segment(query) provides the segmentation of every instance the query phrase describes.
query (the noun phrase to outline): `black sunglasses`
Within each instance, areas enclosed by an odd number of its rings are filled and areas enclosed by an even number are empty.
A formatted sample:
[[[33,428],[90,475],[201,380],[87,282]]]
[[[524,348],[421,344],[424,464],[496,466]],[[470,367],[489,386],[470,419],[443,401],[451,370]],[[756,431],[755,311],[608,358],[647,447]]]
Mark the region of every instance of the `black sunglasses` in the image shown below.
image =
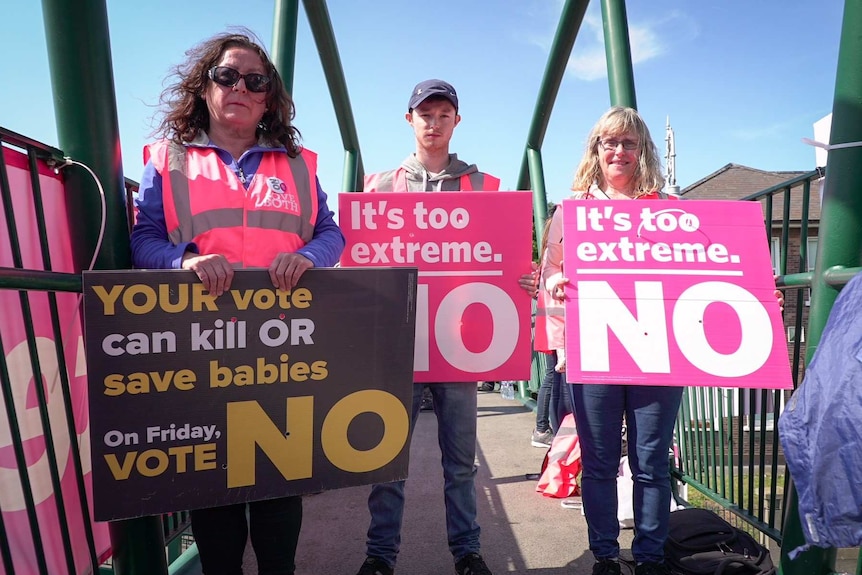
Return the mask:
[[[240,79],[244,79],[247,90],[251,92],[260,93],[267,92],[270,86],[271,78],[268,76],[256,73],[241,74],[238,70],[225,66],[214,66],[208,70],[208,77],[217,84],[226,87],[233,87],[237,85]]]

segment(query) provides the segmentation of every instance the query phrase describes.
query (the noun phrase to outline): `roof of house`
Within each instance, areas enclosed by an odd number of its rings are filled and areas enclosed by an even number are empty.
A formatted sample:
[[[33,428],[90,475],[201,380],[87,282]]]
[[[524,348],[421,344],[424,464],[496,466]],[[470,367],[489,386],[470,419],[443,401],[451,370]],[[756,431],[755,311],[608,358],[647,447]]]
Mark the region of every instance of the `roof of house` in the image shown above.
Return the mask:
[[[730,163],[681,190],[680,195],[688,199],[711,200],[738,200],[805,174],[805,171],[765,171],[738,164]],[[801,220],[802,196],[802,183],[794,186],[790,193],[790,220]],[[809,201],[809,221],[820,220],[819,186],[812,184]],[[773,220],[781,220],[783,211],[784,192],[779,192],[773,195]],[[765,205],[765,200],[760,201]]]

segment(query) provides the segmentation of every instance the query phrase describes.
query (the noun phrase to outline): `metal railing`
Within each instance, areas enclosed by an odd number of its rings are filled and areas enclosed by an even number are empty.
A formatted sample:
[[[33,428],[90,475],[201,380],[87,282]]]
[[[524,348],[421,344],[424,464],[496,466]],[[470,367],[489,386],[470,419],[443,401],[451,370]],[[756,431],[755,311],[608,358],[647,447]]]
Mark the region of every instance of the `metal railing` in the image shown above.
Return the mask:
[[[83,465],[78,445],[78,430],[69,373],[76,373],[67,363],[69,340],[69,316],[78,321],[77,304],[72,304],[74,311],[61,314],[58,293],[80,294],[82,290],[81,274],[55,271],[49,241],[51,232],[47,225],[45,205],[39,174],[64,157],[61,151],[0,127],[0,184],[0,196],[6,233],[1,242],[7,242],[12,267],[0,267],[0,290],[18,291],[18,309],[4,311],[3,322],[20,321],[20,329],[25,335],[25,341],[14,345],[26,345],[33,382],[45,381],[48,385],[33,385],[51,485],[56,511],[56,524],[47,524],[46,515],[38,513],[33,481],[28,470],[28,452],[22,430],[20,388],[22,381],[14,380],[7,359],[12,351],[0,334],[0,383],[12,450],[14,454],[32,548],[32,558],[39,573],[56,575],[46,564],[43,533],[57,533],[62,543],[66,572],[76,573],[76,560],[70,535],[73,530],[84,534],[90,568],[96,573],[102,561],[95,544],[85,486]],[[26,154],[32,197],[25,202],[14,201],[7,166],[5,150]],[[169,560],[175,560],[189,545],[183,538],[190,525],[188,512],[163,515],[162,522]],[[38,265],[24,258],[20,232],[25,227],[36,227],[39,243]],[[10,534],[0,515],[0,555],[5,573],[15,573],[10,542]],[[58,452],[58,445],[67,446],[74,476],[75,492],[63,488],[64,471],[57,462],[66,460]],[[59,385],[64,417],[58,417],[50,411],[46,388]],[[34,317],[46,309],[50,318],[51,334],[36,333]],[[127,180],[126,187],[129,197],[137,188],[137,183]],[[23,205],[32,206],[32,213],[22,213],[14,208]],[[50,352],[44,342],[47,338],[54,342]]]
[[[777,420],[791,394],[781,390],[741,390],[721,388],[687,388],[684,392],[676,428],[679,453],[673,475],[696,491],[689,499],[701,499],[698,504],[723,510],[775,542],[774,548],[781,546],[788,509],[786,503],[792,487],[791,477],[785,466],[784,455],[779,441]],[[802,383],[805,367],[805,337],[810,307],[815,252],[808,249],[818,237],[820,210],[819,196],[811,190],[824,175],[819,169],[741,199],[761,202],[769,242],[772,247],[778,285],[785,294],[785,326],[788,336],[788,351],[794,390]],[[829,281],[830,285],[841,287],[861,269],[832,270]]]
[[[15,391],[7,359],[10,351],[0,337],[0,377],[10,440],[15,456],[35,560],[41,573],[48,573],[41,532],[54,528],[60,533],[67,568],[70,573],[75,573],[75,559],[69,534],[72,524],[68,509],[72,502],[66,500],[61,484],[64,470],[58,468],[57,443],[63,441],[66,445],[77,446],[78,436],[75,425],[62,329],[56,291],[74,291],[75,283],[72,274],[53,273],[46,226],[43,197],[38,175],[39,165],[63,157],[60,151],[0,128],[0,190],[10,255],[15,269],[0,269],[0,289],[24,279],[36,290],[45,290],[44,300],[35,304],[33,293],[19,290],[17,317],[20,313],[33,381],[55,382],[60,385],[66,425],[64,429],[57,425],[57,419],[50,417],[46,388],[42,385],[33,385],[38,402],[37,406],[49,471],[51,487],[57,510],[57,525],[46,525],[45,519],[37,514],[37,504],[20,427],[21,405],[16,409]],[[33,214],[20,214],[15,211],[5,152],[12,145],[26,154],[33,196],[32,200]],[[78,449],[71,447],[70,452],[77,491],[77,503],[84,526],[90,560],[93,565],[98,564],[91,530],[82,463]],[[37,335],[34,329],[33,308],[45,304],[49,310],[57,373],[43,372],[43,364],[48,362],[43,347],[40,353]],[[19,239],[19,223],[35,220],[38,230],[41,270],[24,270],[22,248]],[[0,522],[0,547],[6,572],[14,573],[8,532],[4,523]],[[4,322],[14,315],[7,310]],[[75,275],[79,290],[80,277]]]

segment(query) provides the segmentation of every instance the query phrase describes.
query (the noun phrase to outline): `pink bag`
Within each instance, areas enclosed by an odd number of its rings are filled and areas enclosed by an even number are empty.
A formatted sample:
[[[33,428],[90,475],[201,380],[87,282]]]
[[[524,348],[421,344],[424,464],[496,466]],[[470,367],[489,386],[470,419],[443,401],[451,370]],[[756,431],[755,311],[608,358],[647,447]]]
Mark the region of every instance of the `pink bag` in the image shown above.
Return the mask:
[[[573,414],[568,414],[564,418],[558,431],[554,438],[543,463],[542,472],[536,490],[546,497],[563,498],[580,495],[580,490],[576,480],[581,470],[581,452]]]

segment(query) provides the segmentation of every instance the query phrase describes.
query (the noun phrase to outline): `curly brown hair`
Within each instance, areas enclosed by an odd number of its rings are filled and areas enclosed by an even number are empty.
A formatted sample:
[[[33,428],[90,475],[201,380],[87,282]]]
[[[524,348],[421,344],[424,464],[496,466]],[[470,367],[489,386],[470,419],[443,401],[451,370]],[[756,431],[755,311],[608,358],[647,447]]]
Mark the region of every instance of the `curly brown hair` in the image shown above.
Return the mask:
[[[237,31],[221,33],[203,41],[186,52],[186,62],[174,67],[171,76],[177,80],[165,88],[160,97],[160,103],[164,111],[164,116],[156,129],[155,134],[179,143],[191,141],[202,131],[209,130],[209,113],[203,97],[209,80],[208,71],[219,62],[226,50],[233,48],[249,49],[257,53],[271,78],[270,87],[266,94],[266,110],[258,126],[257,135],[272,145],[283,145],[291,157],[296,157],[301,152],[300,133],[291,123],[295,115],[295,106],[274,65],[254,34],[245,28]]]

